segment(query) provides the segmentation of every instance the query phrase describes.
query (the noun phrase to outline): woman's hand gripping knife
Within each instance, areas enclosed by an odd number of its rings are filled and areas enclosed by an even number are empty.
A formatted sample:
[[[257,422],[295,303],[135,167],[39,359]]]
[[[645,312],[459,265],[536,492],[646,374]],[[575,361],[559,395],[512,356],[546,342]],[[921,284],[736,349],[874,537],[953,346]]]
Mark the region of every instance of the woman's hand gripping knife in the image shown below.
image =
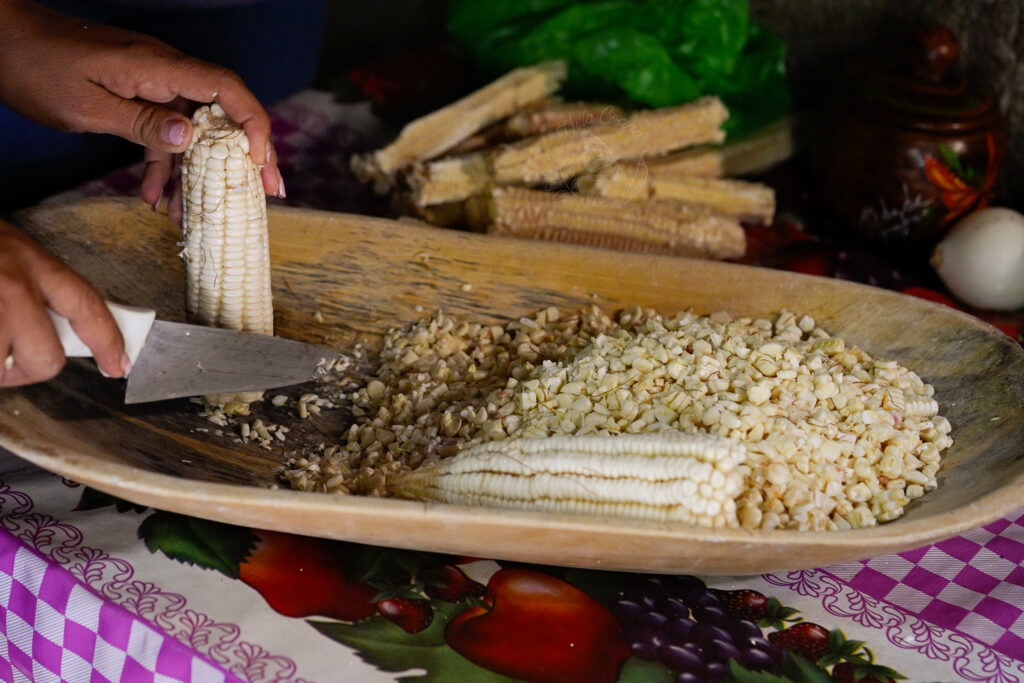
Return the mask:
[[[0,221],[0,360],[0,386],[18,386],[47,380],[55,376],[64,366],[65,358],[61,343],[47,313],[47,308],[69,319],[73,329],[92,351],[98,365],[110,377],[123,377],[130,369],[121,334],[110,312],[98,291],[82,277],[50,255],[8,223]]]

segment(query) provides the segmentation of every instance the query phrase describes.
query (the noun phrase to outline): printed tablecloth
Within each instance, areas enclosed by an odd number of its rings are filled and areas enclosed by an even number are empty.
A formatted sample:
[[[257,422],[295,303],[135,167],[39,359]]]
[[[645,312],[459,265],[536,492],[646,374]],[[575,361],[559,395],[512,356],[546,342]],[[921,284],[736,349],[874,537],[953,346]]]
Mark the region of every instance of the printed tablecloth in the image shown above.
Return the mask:
[[[1024,682],[1024,510],[958,537],[903,553],[825,568],[749,577],[659,576],[533,566],[365,546],[238,527],[137,507],[65,481],[0,451],[0,681],[502,681],[702,681],[729,674],[737,681],[883,680],[897,672],[912,681]],[[379,139],[385,133],[366,105],[336,105],[327,94],[310,91],[273,107],[274,133],[291,204],[331,210],[361,210],[367,193],[347,172],[346,151]],[[792,225],[752,235],[752,258],[786,251],[778,246],[816,244],[780,266],[807,269],[839,270],[848,259],[840,251],[821,258],[817,242]],[[140,171],[137,166],[98,180],[62,197],[136,194]],[[1019,319],[1007,315],[992,321],[1019,335]],[[914,284],[890,276],[882,285],[913,290]]]

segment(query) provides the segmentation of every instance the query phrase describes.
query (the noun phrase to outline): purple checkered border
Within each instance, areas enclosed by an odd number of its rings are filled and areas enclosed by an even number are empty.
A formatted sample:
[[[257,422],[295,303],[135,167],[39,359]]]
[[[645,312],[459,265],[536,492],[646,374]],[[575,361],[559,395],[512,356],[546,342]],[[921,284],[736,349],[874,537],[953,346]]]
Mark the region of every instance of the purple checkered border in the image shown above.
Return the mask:
[[[66,681],[100,683],[123,681],[127,683],[242,683],[242,679],[231,675],[150,624],[117,605],[102,599],[64,568],[48,561],[5,530],[0,529],[0,680],[11,683],[25,681]]]
[[[813,570],[800,570],[762,576],[771,585],[783,587],[808,598],[817,598],[828,614],[852,621],[862,627],[881,631],[891,645],[919,653],[937,662],[947,662],[960,679],[982,683],[1019,683],[1024,680],[1024,650],[1021,631],[1024,602],[1024,508],[1008,517],[950,539],[907,552]]]
[[[111,556],[101,549],[85,546],[83,531],[48,515],[35,512],[32,497],[0,480],[0,525],[27,547],[36,551],[48,561],[60,566],[106,601],[120,606],[146,622],[157,626],[166,634],[225,670],[252,682],[261,681],[277,683],[310,683],[305,679],[296,677],[297,665],[291,658],[269,652],[256,643],[242,639],[240,627],[235,624],[215,620],[189,606],[184,596],[164,590],[155,584],[137,578],[133,567],[125,560]]]
[[[1014,659],[1024,660],[1024,509],[1016,514],[950,539],[896,555],[883,556],[860,562],[834,566],[824,569],[860,592],[898,607],[932,624],[967,635]]]

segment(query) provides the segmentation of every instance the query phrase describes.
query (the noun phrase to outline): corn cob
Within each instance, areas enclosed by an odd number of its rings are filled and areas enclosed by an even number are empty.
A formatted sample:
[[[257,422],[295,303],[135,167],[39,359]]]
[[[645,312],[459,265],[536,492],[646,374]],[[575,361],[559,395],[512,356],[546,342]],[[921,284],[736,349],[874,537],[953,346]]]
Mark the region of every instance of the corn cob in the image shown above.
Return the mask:
[[[687,105],[639,112],[622,121],[571,130],[557,131],[500,151],[491,160],[495,182],[499,184],[523,183],[528,185],[555,184],[566,181],[590,169],[620,160],[662,155],[674,150],[693,145],[724,140],[721,124],[729,117],[726,109],[718,98],[706,97]]]
[[[434,226],[483,232],[490,222],[489,213],[489,197],[485,195],[476,195],[464,201],[444,203],[422,207],[418,207],[411,203],[408,196],[403,196],[398,204],[401,213],[408,213]]]
[[[735,500],[742,488],[742,469],[737,467],[745,460],[745,450],[738,442],[707,434],[684,434],[679,432],[615,436],[563,436],[543,438],[523,438],[486,442],[469,448],[452,457],[392,475],[386,490],[399,497],[456,504],[635,518],[710,527],[738,527]]]
[[[514,114],[503,125],[508,137],[523,138],[548,133],[554,131],[625,121],[625,114],[618,108],[611,104],[584,102],[573,102],[567,103],[555,102],[543,107],[520,111]]]
[[[491,192],[489,233],[550,240],[625,250],[719,259],[738,258],[745,253],[745,233],[737,220],[702,209],[672,201],[642,202],[513,188],[498,188]]]
[[[183,258],[186,264],[187,311],[190,318],[201,324],[273,335],[273,322],[266,203],[260,171],[250,157],[249,141],[241,127],[231,121],[218,104],[199,109],[193,116],[193,141],[183,157],[182,174],[183,218]],[[260,397],[259,391],[207,398],[208,403],[225,406],[228,412],[243,411],[248,402]]]
[[[463,200],[485,191],[491,182],[491,174],[486,155],[480,152],[454,157],[447,157],[430,163],[416,165],[408,178],[411,194],[411,200],[416,206],[423,207]]]
[[[352,169],[361,181],[374,181],[378,191],[383,192],[391,187],[396,172],[416,162],[433,158],[449,149],[486,126],[515,112],[524,105],[544,97],[557,90],[566,77],[566,64],[560,61],[552,61],[525,68],[516,69],[488,85],[445,107],[412,122],[405,126],[396,140],[389,145],[368,155],[352,157]]]
[[[451,156],[464,154],[477,151],[500,144],[504,144],[526,136],[511,129],[510,122],[535,112],[546,110],[563,105],[563,101],[558,96],[550,96],[526,104],[509,117],[493,123],[465,139],[445,152],[445,154]]]
[[[525,138],[560,130],[584,127],[614,121],[624,121],[625,114],[613,105],[601,103],[579,102],[566,103],[555,97],[550,97],[527,105],[505,120],[500,121],[469,137],[447,151],[448,155],[454,156],[480,151],[486,148],[521,140]]]
[[[663,177],[674,176],[733,177],[760,173],[789,158],[794,154],[798,146],[794,117],[785,117],[746,137],[718,146],[706,146],[682,151],[662,158],[649,161],[648,168],[651,174]]]
[[[644,170],[627,164],[617,164],[603,169],[594,174],[582,176],[577,180],[577,188],[580,194],[631,200],[664,199],[675,200],[702,207],[752,223],[770,224],[774,216],[775,206],[775,192],[768,186],[758,183],[712,178],[677,176],[667,176],[638,172]]]
[[[706,97],[687,105],[639,112],[622,121],[553,132],[503,147],[490,153],[480,152],[419,165],[409,177],[414,202],[421,206],[463,199],[492,185],[556,185],[567,182],[587,171],[608,165],[620,160],[659,156],[683,147],[724,140],[721,125],[729,114],[718,98]]]

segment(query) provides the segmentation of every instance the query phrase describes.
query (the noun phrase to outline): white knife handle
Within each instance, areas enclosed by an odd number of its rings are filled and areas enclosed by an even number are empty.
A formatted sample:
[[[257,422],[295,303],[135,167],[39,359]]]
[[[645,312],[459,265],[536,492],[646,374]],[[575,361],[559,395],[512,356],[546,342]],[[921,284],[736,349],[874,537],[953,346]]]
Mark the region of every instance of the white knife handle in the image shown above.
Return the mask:
[[[106,304],[123,336],[125,345],[125,352],[132,364],[136,362],[155,319],[156,313],[151,309],[122,305],[107,301]],[[67,357],[93,357],[92,352],[72,329],[69,320],[48,309],[47,311],[53,323]]]

